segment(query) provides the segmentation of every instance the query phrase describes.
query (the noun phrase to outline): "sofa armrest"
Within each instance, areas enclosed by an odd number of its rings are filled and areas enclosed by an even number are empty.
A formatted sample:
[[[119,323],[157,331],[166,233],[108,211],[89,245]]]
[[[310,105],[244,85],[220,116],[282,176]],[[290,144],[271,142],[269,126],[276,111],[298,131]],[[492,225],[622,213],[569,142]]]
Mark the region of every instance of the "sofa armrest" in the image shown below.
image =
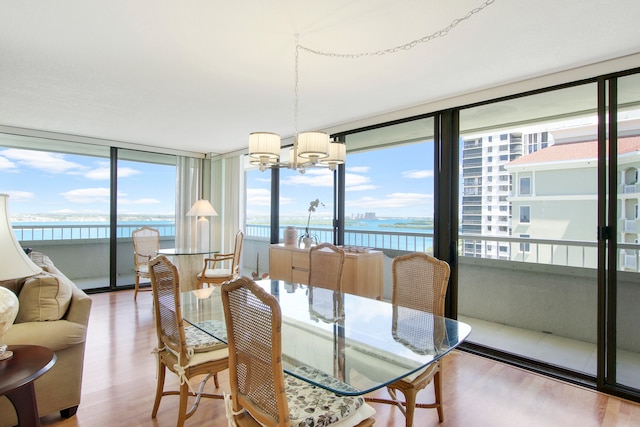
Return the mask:
[[[81,289],[73,285],[72,292],[72,296],[70,304],[66,313],[63,319],[86,326],[88,325],[92,302],[92,299]]]

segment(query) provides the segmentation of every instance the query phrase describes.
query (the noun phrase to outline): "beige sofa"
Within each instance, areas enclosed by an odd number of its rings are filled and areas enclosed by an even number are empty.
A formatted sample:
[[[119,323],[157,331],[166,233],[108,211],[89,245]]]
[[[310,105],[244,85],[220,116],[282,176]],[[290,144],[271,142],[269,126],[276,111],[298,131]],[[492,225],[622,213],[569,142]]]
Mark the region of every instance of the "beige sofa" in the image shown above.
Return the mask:
[[[86,334],[92,301],[86,294],[54,266],[50,259],[41,253],[33,252],[30,256],[34,262],[43,268],[43,273],[29,278],[5,282],[0,284],[13,290],[18,296],[20,303],[19,311],[14,324],[6,335],[5,340],[8,345],[28,344],[45,346],[56,352],[57,360],[52,369],[35,381],[35,388],[39,413],[42,416],[58,411],[64,419],[74,415],[80,402]],[[14,408],[7,398],[3,396],[0,399],[0,427],[17,425],[17,421]]]

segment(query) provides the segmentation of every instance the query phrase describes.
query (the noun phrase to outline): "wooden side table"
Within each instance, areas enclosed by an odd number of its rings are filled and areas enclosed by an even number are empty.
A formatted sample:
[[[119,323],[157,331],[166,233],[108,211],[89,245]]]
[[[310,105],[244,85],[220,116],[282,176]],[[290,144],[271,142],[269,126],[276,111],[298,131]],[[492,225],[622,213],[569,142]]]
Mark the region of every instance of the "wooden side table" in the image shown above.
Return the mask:
[[[13,357],[0,362],[0,395],[5,395],[12,403],[16,411],[19,426],[24,427],[40,426],[40,420],[37,407],[34,385],[34,381],[49,370],[56,363],[56,356],[53,351],[45,347],[29,345],[8,346],[13,353]]]

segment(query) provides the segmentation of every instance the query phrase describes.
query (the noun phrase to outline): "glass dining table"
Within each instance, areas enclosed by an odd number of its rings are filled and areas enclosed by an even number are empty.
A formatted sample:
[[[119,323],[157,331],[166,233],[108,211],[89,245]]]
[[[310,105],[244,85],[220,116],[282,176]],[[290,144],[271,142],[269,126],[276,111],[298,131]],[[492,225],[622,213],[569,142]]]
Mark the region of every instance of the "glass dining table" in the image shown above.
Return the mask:
[[[471,327],[464,323],[422,311],[409,309],[386,302],[320,288],[269,279],[255,282],[279,300],[282,313],[282,341],[283,367],[285,372],[310,383],[342,395],[363,395],[418,371],[444,356],[462,343],[471,331]],[[181,293],[181,307],[184,320],[225,343],[227,335],[221,298],[220,287],[211,287]]]

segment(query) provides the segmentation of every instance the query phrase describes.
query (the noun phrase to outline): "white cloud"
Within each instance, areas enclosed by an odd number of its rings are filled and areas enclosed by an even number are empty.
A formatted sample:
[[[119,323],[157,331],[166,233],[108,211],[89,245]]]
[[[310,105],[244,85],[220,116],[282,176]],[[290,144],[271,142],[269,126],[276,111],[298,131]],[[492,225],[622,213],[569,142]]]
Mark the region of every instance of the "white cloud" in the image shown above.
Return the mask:
[[[68,201],[74,203],[109,203],[110,197],[110,188],[86,188],[84,189],[77,189],[62,193],[60,194]]]
[[[159,200],[151,198],[142,198],[140,199],[131,200],[127,199],[118,199],[118,205],[135,205],[154,204],[159,204],[160,202]]]
[[[370,168],[369,166],[353,166],[351,167],[347,166],[346,169],[347,172],[358,173],[365,173],[369,172]]]
[[[22,166],[28,167],[51,173],[77,173],[86,170],[86,166],[65,160],[64,154],[45,152],[16,149],[8,149],[1,152],[3,156],[16,162]]]
[[[281,180],[281,185],[300,185],[314,187],[333,187],[333,172],[325,168],[321,169],[309,169],[303,174],[299,174],[292,175]]]
[[[111,172],[110,168],[107,164],[101,163],[105,165],[91,170],[86,173],[85,176],[87,179],[96,180],[109,180]],[[118,178],[124,178],[140,174],[141,172],[135,169],[126,167],[118,167]]]
[[[370,177],[353,173],[345,173],[345,191],[353,191],[372,190],[378,187],[374,185],[368,183],[371,181]]]
[[[367,191],[374,190],[379,187],[371,184],[366,184],[368,185],[364,185],[350,186],[345,188],[345,191],[349,192],[362,191]]]
[[[365,208],[377,209],[396,208],[415,207],[419,205],[425,205],[433,201],[433,196],[428,194],[416,193],[392,193],[381,198],[371,197],[364,197],[357,199],[348,201],[347,204],[351,206],[356,206],[361,210]]]
[[[10,190],[6,191],[4,190],[0,190],[0,193],[4,193],[9,195],[9,203],[16,202],[26,201],[31,200],[35,198],[35,194],[31,192],[23,191],[16,191]]]
[[[411,170],[407,171],[403,171],[401,175],[405,178],[416,179],[420,179],[429,178],[434,176],[434,174],[432,170]]]
[[[247,200],[249,205],[254,206],[270,206],[271,202],[270,191],[265,189],[251,189],[247,188]]]
[[[18,169],[17,168],[16,164],[5,157],[0,156],[0,170],[7,171],[15,171]],[[1,152],[0,152],[1,155],[3,153]]]

